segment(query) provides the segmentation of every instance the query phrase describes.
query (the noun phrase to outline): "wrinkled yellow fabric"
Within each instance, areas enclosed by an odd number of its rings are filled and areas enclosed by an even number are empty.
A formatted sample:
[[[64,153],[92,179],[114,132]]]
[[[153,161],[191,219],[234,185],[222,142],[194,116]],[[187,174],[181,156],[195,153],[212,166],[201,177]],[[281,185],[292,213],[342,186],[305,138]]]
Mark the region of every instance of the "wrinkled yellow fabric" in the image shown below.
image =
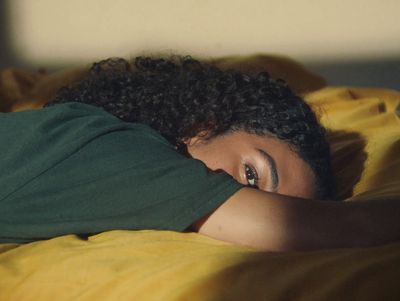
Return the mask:
[[[400,243],[371,248],[329,250],[310,252],[270,253],[224,243],[193,233],[179,233],[167,231],[112,231],[90,237],[85,241],[71,234],[50,240],[22,245],[0,245],[0,300],[53,300],[250,300],[400,300]],[[400,123],[395,111],[400,101],[400,93],[393,91],[371,89],[327,88],[307,95],[307,99],[321,115],[322,122],[333,131],[330,136],[334,158],[335,171],[339,179],[339,193],[350,201],[366,199],[400,198]]]
[[[338,179],[339,196],[353,196],[350,200],[363,199],[376,199],[392,197],[397,198],[400,194],[400,92],[389,90],[379,89],[330,87],[305,95],[306,99],[315,109],[320,116],[322,123],[332,131],[330,138],[335,173]],[[361,180],[356,176],[361,172]],[[350,194],[350,189],[354,187]]]

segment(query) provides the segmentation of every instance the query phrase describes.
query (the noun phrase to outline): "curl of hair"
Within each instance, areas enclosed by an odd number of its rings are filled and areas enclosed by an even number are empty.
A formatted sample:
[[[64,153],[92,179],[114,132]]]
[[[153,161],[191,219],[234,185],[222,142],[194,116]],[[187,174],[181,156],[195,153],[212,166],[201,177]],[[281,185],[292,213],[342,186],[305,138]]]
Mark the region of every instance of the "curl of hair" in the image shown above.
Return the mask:
[[[101,61],[93,65],[87,78],[59,91],[58,95],[45,106],[68,102],[79,102],[100,107],[124,121],[143,123],[148,125],[156,130],[174,145],[181,146],[185,138],[193,137],[205,130],[209,131],[208,139],[233,131],[243,130],[249,133],[273,136],[287,143],[311,168],[315,176],[315,185],[319,199],[333,198],[335,193],[335,184],[331,164],[330,150],[326,138],[326,131],[319,123],[310,106],[292,92],[283,81],[271,79],[268,73],[263,72],[253,77],[233,70],[223,71],[210,64],[202,63],[190,57],[180,57],[176,56],[168,59],[144,57],[137,57],[132,63],[120,58]]]

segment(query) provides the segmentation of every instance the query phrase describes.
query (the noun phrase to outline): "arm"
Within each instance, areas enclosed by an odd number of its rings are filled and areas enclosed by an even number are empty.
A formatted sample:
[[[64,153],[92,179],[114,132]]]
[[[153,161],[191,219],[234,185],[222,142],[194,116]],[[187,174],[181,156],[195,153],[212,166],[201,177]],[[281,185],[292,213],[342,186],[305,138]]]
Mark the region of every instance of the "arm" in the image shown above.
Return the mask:
[[[213,238],[233,243],[245,245],[272,251],[311,250],[329,248],[352,247],[364,247],[392,242],[400,240],[400,201],[383,201],[375,202],[367,201],[345,202],[307,200],[271,193],[249,188],[243,188],[236,193],[215,211],[201,220],[193,224],[194,230]]]

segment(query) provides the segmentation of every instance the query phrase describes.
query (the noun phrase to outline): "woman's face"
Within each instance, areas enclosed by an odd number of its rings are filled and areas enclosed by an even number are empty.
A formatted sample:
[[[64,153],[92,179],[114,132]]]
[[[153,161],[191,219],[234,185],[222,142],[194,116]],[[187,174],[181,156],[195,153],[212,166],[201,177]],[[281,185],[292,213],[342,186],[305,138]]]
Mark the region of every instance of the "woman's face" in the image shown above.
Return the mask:
[[[240,183],[261,189],[267,191],[304,198],[315,198],[315,193],[314,176],[310,167],[291,150],[287,144],[276,138],[251,134],[241,131],[231,133],[216,137],[208,141],[198,137],[187,140],[187,150],[191,157],[201,160],[206,164],[208,168],[214,171],[223,171],[229,174]]]

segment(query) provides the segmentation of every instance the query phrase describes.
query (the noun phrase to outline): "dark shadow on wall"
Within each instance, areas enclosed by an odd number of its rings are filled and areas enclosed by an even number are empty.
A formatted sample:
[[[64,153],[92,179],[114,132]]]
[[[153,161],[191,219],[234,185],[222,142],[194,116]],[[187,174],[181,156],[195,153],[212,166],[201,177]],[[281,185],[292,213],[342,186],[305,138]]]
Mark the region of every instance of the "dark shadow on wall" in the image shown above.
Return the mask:
[[[311,70],[327,79],[329,85],[361,86],[366,87],[388,88],[393,89],[400,90],[400,57],[396,58],[375,60],[361,61],[356,62],[352,61],[342,61],[318,63],[310,63],[304,65]]]
[[[10,11],[9,5],[9,1],[0,1],[0,68],[2,69],[10,67],[23,67],[21,62],[19,61],[15,51],[13,50],[12,43],[11,30],[10,26],[11,22],[10,21],[12,17]]]

